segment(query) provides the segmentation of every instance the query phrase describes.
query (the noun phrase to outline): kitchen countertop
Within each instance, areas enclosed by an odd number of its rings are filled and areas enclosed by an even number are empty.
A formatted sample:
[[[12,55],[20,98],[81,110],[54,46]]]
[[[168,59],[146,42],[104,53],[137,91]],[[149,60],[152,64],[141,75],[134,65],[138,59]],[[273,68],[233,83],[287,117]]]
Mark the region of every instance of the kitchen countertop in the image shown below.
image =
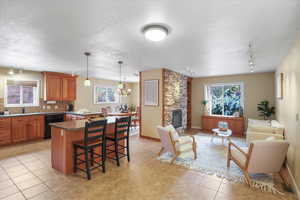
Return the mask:
[[[67,112],[61,111],[62,112],[57,111],[59,112],[42,112],[26,113],[11,114],[7,115],[0,115],[0,118],[14,117],[25,116],[40,115],[57,114],[70,114],[75,115],[86,116],[93,115],[102,114],[102,112],[98,112],[84,113],[81,114],[81,113],[66,111]]]
[[[76,131],[85,128],[85,123],[89,121],[87,120],[74,120],[70,121],[67,121],[55,123],[50,123],[50,127],[51,126],[58,128],[59,128],[70,131]],[[117,117],[107,117],[102,119],[107,119],[107,122],[108,124],[115,123]]]
[[[101,112],[91,112],[83,113],[73,112],[75,111],[72,112],[68,111],[64,113],[69,114],[82,116],[97,115],[104,114]]]
[[[0,115],[0,118],[11,117],[25,116],[40,115],[55,114],[63,114],[66,112],[36,112],[32,113],[24,113],[14,114],[4,115]]]

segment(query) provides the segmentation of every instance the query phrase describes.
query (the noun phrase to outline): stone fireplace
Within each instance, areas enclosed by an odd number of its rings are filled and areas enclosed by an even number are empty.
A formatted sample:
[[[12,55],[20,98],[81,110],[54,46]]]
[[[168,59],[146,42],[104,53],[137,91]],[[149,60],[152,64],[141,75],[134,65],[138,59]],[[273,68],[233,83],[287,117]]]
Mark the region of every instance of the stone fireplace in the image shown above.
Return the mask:
[[[164,109],[163,114],[164,114],[163,118],[163,122],[164,126],[168,125],[173,124],[175,128],[179,129],[186,129],[187,127],[187,112],[188,102],[187,87],[187,83],[188,77],[179,73],[166,69],[165,69],[163,74],[164,78],[164,94],[163,103]]]

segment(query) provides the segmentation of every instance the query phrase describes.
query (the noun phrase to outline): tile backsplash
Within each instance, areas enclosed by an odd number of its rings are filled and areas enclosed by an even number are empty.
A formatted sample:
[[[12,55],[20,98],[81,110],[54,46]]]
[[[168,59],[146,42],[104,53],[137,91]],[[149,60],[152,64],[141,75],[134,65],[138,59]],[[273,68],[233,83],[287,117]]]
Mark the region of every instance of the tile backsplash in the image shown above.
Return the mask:
[[[61,102],[57,101],[56,104],[48,104],[42,99],[40,99],[40,105],[35,107],[25,107],[25,113],[40,112],[51,112],[66,111],[68,103],[66,102]],[[22,113],[22,107],[5,107],[4,104],[4,99],[2,98],[0,98],[0,111],[8,110],[11,114],[15,114]]]

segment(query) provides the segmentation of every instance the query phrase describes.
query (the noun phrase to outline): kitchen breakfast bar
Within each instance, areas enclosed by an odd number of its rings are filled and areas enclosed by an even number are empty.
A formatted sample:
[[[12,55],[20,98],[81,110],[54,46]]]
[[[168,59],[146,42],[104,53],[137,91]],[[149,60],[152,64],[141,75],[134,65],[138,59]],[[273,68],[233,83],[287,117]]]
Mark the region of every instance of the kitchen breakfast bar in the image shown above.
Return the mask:
[[[51,156],[52,168],[53,168],[65,174],[73,174],[73,143],[79,141],[83,140],[84,136],[85,123],[89,120],[73,120],[71,121],[67,121],[56,123],[51,123]],[[113,134],[115,129],[115,122],[117,117],[107,117],[102,119],[107,119],[106,134]],[[111,141],[107,141],[106,145],[109,146],[111,143]],[[101,147],[99,147],[98,152],[101,152]],[[121,144],[124,145],[124,141],[120,141]]]

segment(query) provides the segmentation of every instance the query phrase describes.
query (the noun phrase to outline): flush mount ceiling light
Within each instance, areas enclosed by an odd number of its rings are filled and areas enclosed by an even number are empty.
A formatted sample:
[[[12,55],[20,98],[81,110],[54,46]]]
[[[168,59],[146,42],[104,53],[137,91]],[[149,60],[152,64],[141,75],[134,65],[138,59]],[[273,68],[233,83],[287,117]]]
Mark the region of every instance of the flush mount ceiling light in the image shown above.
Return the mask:
[[[161,40],[165,39],[168,34],[169,31],[168,30],[165,26],[159,25],[148,25],[143,28],[143,32],[146,39],[157,42],[157,41],[161,41]]]

